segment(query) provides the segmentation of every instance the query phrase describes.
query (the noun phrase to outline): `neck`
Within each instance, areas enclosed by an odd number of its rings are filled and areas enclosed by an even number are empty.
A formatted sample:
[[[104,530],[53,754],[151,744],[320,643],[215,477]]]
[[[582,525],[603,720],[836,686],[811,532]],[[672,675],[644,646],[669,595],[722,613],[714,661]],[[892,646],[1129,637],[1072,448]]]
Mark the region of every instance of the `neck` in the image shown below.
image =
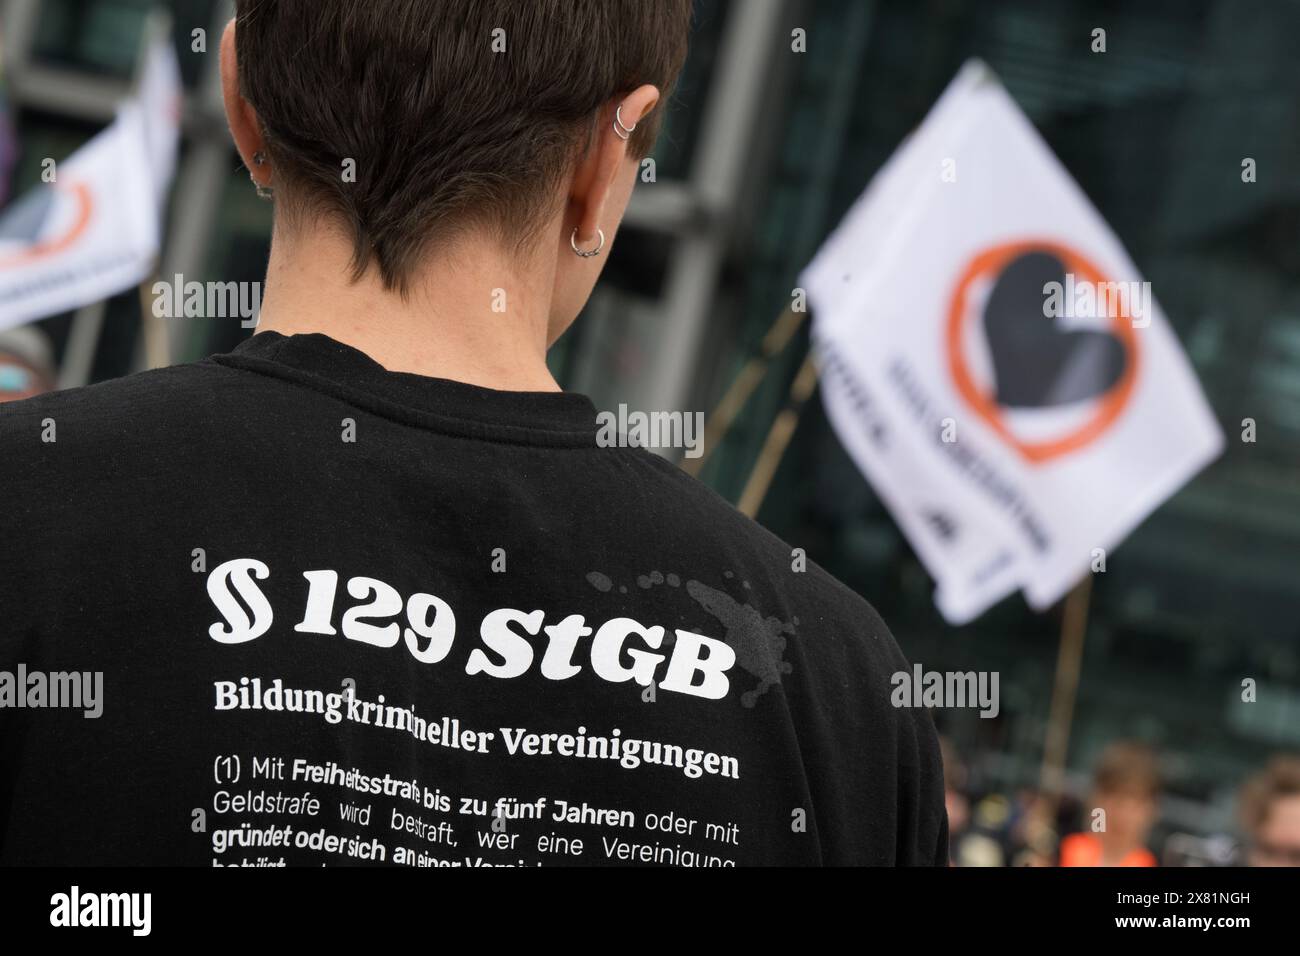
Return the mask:
[[[388,370],[457,381],[503,391],[560,391],[547,367],[548,321],[555,263],[523,265],[485,237],[470,236],[439,254],[412,278],[407,299],[384,287],[373,265],[357,282],[351,281],[351,242],[325,228],[290,237],[277,227],[270,256],[258,329],[287,335],[321,333],[365,353]]]

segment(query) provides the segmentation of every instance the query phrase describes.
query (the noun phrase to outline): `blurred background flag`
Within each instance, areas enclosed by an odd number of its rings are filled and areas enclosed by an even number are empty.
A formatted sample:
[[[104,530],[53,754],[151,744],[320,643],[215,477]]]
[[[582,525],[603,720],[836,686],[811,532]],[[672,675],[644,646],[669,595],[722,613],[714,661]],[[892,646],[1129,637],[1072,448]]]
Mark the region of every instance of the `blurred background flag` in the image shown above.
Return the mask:
[[[162,205],[175,168],[181,95],[179,71],[170,40],[154,31],[144,48],[136,94],[121,105],[113,122],[72,155],[53,166],[53,180],[36,186],[0,213],[0,329],[28,322],[103,299],[139,283],[153,273],[159,246]]]
[[[170,37],[170,18],[160,15],[151,19],[138,72],[138,98],[142,113],[151,174],[160,214],[176,167],[183,100],[183,85],[178,61]]]
[[[1191,367],[1146,283],[1117,238],[986,65],[968,62],[921,125],[883,169],[801,278],[813,307],[826,410],[842,442],[881,496],[937,583],[936,604],[951,624],[966,623],[1018,587],[1040,611],[1058,600],[1137,525],[1220,452],[1224,440]]]

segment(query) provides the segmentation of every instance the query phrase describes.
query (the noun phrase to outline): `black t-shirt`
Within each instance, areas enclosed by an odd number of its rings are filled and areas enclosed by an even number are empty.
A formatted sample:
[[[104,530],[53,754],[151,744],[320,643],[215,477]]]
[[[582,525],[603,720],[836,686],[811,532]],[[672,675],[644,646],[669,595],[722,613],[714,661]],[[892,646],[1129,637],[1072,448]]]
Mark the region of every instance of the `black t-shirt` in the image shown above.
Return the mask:
[[[938,745],[927,714],[890,706],[891,674],[909,667],[889,631],[868,604],[676,467],[643,450],[600,446],[595,407],[582,395],[509,393],[385,370],[364,355],[323,336],[259,334],[229,355],[0,407],[0,863],[253,865],[946,864],[947,839]]]

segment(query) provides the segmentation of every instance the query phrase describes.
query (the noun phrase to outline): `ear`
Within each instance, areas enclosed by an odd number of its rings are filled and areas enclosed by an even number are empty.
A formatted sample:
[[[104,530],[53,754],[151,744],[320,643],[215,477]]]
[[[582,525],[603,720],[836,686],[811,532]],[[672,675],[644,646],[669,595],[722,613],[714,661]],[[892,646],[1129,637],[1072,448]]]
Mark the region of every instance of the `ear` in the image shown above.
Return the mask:
[[[632,128],[654,109],[660,98],[659,90],[651,85],[644,85],[631,93],[608,104],[599,122],[591,147],[575,169],[570,191],[568,228],[577,227],[579,245],[588,245],[596,236],[603,218],[605,206],[613,184],[625,162],[629,161],[628,142],[616,131],[615,120],[620,114],[623,133]]]
[[[223,32],[220,48],[220,65],[223,99],[229,127],[236,147],[250,175],[257,184],[267,187],[271,180],[271,170],[269,164],[258,165],[254,160],[254,155],[264,150],[264,143],[259,122],[254,107],[241,95],[238,72],[235,19],[231,19]]]

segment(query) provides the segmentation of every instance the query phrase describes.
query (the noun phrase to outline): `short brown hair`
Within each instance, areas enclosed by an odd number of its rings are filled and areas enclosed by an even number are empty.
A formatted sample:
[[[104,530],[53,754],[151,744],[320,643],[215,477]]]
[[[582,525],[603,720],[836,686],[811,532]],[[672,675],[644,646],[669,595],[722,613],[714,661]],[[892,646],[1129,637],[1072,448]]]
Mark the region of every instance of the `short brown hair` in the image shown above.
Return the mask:
[[[1099,794],[1127,794],[1153,799],[1158,796],[1161,786],[1157,759],[1153,750],[1145,744],[1131,741],[1119,741],[1110,744],[1104,749],[1094,769],[1094,787]]]
[[[1292,755],[1281,755],[1273,758],[1264,770],[1248,780],[1240,791],[1239,804],[1241,821],[1249,833],[1255,833],[1268,819],[1274,803],[1279,799],[1300,796],[1300,757]]]
[[[404,291],[415,265],[432,247],[466,225],[489,226],[503,238],[525,241],[550,213],[554,192],[592,130],[597,111],[612,98],[647,83],[660,87],[665,99],[636,129],[629,146],[639,159],[652,150],[667,97],[685,61],[693,0],[236,0],[240,91],[258,113],[282,211],[334,215],[350,232],[356,276],[375,263],[386,286]],[[344,182],[345,161],[355,162],[355,182]],[[504,41],[506,52],[494,52],[494,41]]]

